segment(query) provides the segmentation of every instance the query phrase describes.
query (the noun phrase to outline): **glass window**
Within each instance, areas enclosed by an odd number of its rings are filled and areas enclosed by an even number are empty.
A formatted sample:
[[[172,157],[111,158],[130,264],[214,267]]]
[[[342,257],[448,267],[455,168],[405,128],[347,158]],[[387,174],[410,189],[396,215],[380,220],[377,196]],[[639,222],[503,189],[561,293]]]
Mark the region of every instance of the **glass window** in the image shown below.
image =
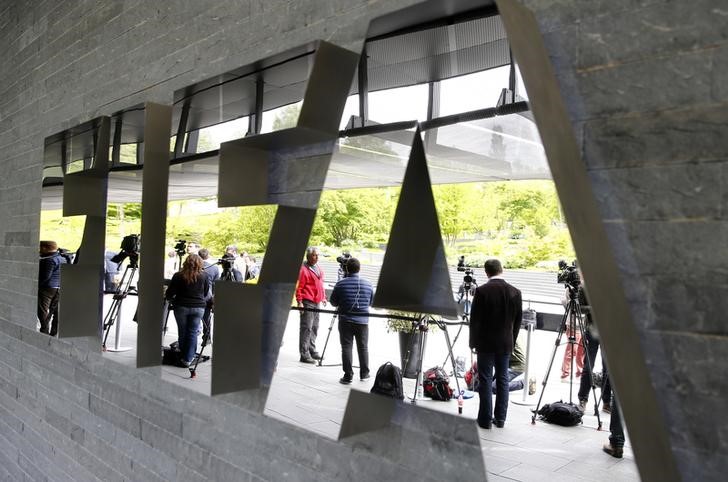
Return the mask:
[[[369,119],[378,123],[389,123],[410,120],[418,120],[423,121],[427,119],[428,94],[429,88],[427,84],[421,84],[412,86],[373,92],[369,94]]]
[[[198,142],[196,152],[206,152],[219,149],[221,143],[241,138],[245,136],[248,130],[249,124],[248,116],[204,128],[199,131]]]
[[[503,89],[508,87],[509,75],[509,65],[498,68],[440,81],[440,116],[450,115],[475,110],[487,108],[495,106]]]

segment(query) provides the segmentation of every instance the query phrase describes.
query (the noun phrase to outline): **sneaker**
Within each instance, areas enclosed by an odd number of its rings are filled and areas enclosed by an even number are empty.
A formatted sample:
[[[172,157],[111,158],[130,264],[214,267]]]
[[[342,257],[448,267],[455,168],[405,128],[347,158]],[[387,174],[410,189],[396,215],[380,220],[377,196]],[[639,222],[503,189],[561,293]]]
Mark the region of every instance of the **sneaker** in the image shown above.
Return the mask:
[[[609,402],[604,402],[602,408],[602,410],[603,412],[611,414],[611,407]]]
[[[561,382],[564,383],[570,383],[570,380],[568,375],[566,376],[562,376],[561,378]]]
[[[177,361],[176,366],[182,368],[189,368],[190,364],[189,362],[185,361],[180,359],[180,360]]]
[[[310,357],[315,360],[319,360],[321,359],[321,355],[317,352],[315,352],[311,354]]]
[[[339,381],[339,383],[346,385],[350,384],[352,383],[352,379],[345,376],[346,377],[342,377]]]
[[[360,378],[361,381],[363,381],[367,380],[371,378],[371,375],[369,374],[365,374],[367,375],[362,375]]]
[[[623,456],[623,448],[621,447],[616,447],[611,445],[611,443],[608,443],[603,446],[603,451],[613,457],[618,458],[622,458]]]
[[[302,363],[311,364],[315,364],[316,362],[313,358],[309,357],[301,357],[299,361]]]
[[[586,410],[588,401],[586,400],[580,400],[579,403],[578,407],[581,412],[584,413]]]

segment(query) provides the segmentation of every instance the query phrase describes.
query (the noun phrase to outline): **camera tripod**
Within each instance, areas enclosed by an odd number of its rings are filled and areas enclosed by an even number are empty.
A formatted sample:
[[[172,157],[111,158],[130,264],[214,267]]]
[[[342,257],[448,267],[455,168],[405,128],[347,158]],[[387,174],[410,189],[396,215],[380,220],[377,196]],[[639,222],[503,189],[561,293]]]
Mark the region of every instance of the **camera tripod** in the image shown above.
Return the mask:
[[[114,351],[122,351],[119,347],[121,312],[122,302],[133,288],[131,284],[138,269],[138,257],[134,257],[130,256],[130,262],[126,267],[116,291],[113,296],[113,300],[105,318],[103,324],[104,335],[102,343],[102,350],[107,351],[106,343],[112,326],[117,322],[117,325]]]
[[[195,378],[197,368],[200,362],[204,362],[210,360],[210,356],[203,355],[205,347],[209,344],[211,331],[211,325],[213,316],[212,309],[208,312],[206,312],[206,316],[203,316],[202,322],[203,326],[202,340],[200,350],[196,355],[194,360],[194,364],[191,363],[189,368],[190,372],[190,378]]]
[[[322,366],[340,366],[343,364],[335,364],[323,365],[323,362],[330,336],[336,321],[338,318],[338,314],[333,314],[328,330],[324,346],[320,354],[320,358],[318,362],[317,366],[321,367]],[[357,368],[359,367],[354,367]]]
[[[557,336],[546,374],[542,383],[542,390],[535,408],[532,412],[533,413],[531,422],[534,424],[543,398],[558,347],[561,345],[561,340],[565,330],[569,333],[567,343],[572,345],[572,352],[574,352],[573,348],[577,345],[576,337],[577,329],[581,336],[581,343],[584,347],[585,354],[588,352],[582,311],[578,299],[578,286],[573,286],[566,284],[569,291],[569,301],[561,321]],[[602,422],[598,410],[598,404],[600,400],[596,395],[596,388],[594,382],[594,372],[589,357],[585,356],[586,367],[589,372],[590,383],[595,402],[595,414],[597,418],[598,425],[597,430],[601,430],[602,426]],[[571,364],[569,386],[569,403],[573,404],[574,360],[572,355],[570,362]]]
[[[419,347],[419,357],[416,369],[416,382],[414,391],[410,401],[412,404],[416,404],[419,386],[423,383],[423,379],[422,364],[426,347],[427,335],[429,331],[429,324],[434,324],[443,330],[453,370],[453,377],[455,381],[458,395],[461,393],[458,378],[456,374],[456,369],[455,362],[452,350],[452,345],[447,327],[447,323],[441,320],[436,320],[430,316],[425,316],[417,320],[413,320],[410,335],[410,341],[404,359],[402,370],[403,374],[406,370],[416,342],[417,336],[421,337],[422,341]]]
[[[470,310],[472,303],[470,293],[478,286],[474,278],[470,275],[465,275],[472,277],[469,282],[464,279],[463,283],[461,286],[463,290],[458,299],[457,304],[463,304],[462,322],[453,340],[452,345],[455,345],[462,332],[463,326],[468,325],[469,327],[469,320]],[[443,362],[442,366],[446,365],[451,355],[450,351]],[[452,372],[456,375],[457,372]]]

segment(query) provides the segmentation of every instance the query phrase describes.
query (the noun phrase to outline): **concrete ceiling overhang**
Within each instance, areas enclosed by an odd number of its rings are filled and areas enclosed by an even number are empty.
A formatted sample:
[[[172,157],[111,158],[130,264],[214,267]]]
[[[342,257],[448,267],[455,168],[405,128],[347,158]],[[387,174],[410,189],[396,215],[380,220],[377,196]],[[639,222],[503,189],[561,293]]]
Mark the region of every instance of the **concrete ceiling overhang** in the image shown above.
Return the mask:
[[[448,9],[449,21],[442,23],[426,23],[423,28],[407,29],[397,25],[385,25],[373,29],[366,43],[366,61],[358,66],[366,69],[366,91],[371,92],[437,81],[509,65],[511,59],[504,27],[491,4],[443,1],[438,7]],[[484,181],[551,178],[538,133],[529,112],[498,114],[494,113],[479,118],[465,117],[460,121],[427,127],[428,120],[421,124],[432,182],[438,184]],[[310,43],[205,80],[174,92],[172,130],[179,135],[297,102],[303,97],[318,44]],[[342,132],[326,180],[324,189],[344,189],[401,185],[416,121],[393,124],[386,125],[374,132],[353,128]],[[95,148],[96,128],[92,121],[48,137],[45,143],[42,209],[60,209],[63,193],[63,174],[74,161],[77,169],[89,162]],[[169,183],[169,200],[177,200],[217,196],[218,149],[210,152],[172,156]],[[129,165],[119,158],[119,149],[112,149],[108,190],[108,203],[140,202],[144,159],[136,159]],[[112,115],[112,146],[132,146],[144,143],[144,108],[142,104]],[[354,118],[348,125],[372,127],[373,122]],[[361,82],[354,81],[349,94],[357,94],[362,88]]]

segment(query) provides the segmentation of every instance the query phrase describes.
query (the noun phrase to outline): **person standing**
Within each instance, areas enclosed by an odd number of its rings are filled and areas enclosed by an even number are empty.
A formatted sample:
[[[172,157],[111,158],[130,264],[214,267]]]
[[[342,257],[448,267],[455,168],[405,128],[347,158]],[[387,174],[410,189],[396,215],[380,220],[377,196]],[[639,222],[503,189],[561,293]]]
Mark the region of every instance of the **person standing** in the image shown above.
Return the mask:
[[[185,260],[181,270],[173,275],[166,293],[166,298],[174,307],[174,313],[178,328],[180,353],[180,362],[178,366],[189,367],[196,354],[197,340],[200,330],[200,323],[203,317],[207,303],[211,300],[211,282],[209,277],[204,273],[202,260],[198,254],[189,254]]]
[[[319,316],[318,312],[307,311],[307,309],[317,309],[320,303],[326,304],[326,299],[324,285],[324,272],[318,264],[319,252],[317,247],[308,247],[306,251],[306,261],[301,265],[295,296],[298,307],[304,308],[300,316],[299,346],[300,362],[314,364],[316,360],[320,358],[315,345],[319,324]]]
[[[360,368],[359,372],[361,381],[371,378],[368,363],[368,315],[373,297],[373,287],[369,281],[360,277],[360,263],[358,259],[351,257],[346,262],[346,276],[337,282],[331,294],[330,301],[332,305],[339,308],[339,329],[344,375],[339,381],[343,384],[350,384],[353,378],[352,355],[353,340],[356,340],[357,350]]]
[[[471,309],[469,346],[477,352],[480,406],[477,421],[481,428],[490,429],[493,421],[497,427],[503,427],[506,419],[508,403],[509,389],[508,371],[509,361],[522,322],[522,299],[520,291],[505,281],[502,276],[502,265],[498,259],[490,259],[485,262],[484,267],[488,281],[476,289]],[[495,411],[493,407],[491,387],[495,368],[496,396]]]
[[[105,253],[105,268],[104,291],[106,293],[116,293],[118,286],[117,278],[121,269],[121,262],[117,263],[111,259],[118,255],[114,251],[106,250]]]
[[[52,336],[56,336],[58,327],[58,306],[60,294],[61,264],[65,264],[65,259],[61,256],[56,241],[40,241],[39,250],[40,259],[39,264],[37,314],[40,324],[40,332]]]

